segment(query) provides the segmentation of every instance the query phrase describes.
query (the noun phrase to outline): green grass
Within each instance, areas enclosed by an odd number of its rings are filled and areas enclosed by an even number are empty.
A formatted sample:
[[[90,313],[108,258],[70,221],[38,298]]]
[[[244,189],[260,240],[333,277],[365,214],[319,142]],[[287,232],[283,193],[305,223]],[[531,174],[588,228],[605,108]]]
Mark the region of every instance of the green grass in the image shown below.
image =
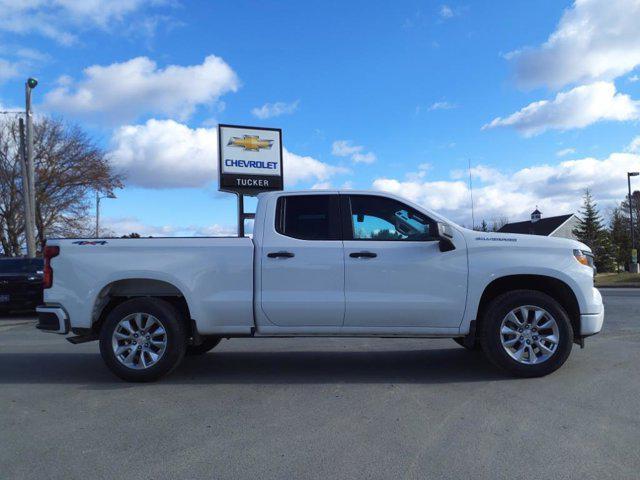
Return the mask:
[[[608,273],[598,274],[596,277],[595,283],[597,287],[617,286],[640,287],[640,274],[633,274],[625,272],[621,273]]]

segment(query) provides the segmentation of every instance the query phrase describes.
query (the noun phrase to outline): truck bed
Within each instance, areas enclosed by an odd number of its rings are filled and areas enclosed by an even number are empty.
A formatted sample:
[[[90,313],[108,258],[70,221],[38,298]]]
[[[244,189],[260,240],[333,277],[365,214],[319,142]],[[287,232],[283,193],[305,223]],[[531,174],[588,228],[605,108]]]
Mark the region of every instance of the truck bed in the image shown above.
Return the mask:
[[[136,289],[148,291],[150,283],[159,295],[178,295],[184,297],[189,307],[191,318],[196,320],[201,334],[249,334],[254,326],[253,311],[253,264],[254,246],[251,238],[223,237],[192,238],[76,239],[49,239],[46,245],[60,247],[60,254],[51,260],[54,280],[52,288],[45,290],[44,300],[48,303],[64,299],[64,307],[74,326],[87,328],[91,326],[92,312],[106,294],[116,292],[123,296],[135,295]]]

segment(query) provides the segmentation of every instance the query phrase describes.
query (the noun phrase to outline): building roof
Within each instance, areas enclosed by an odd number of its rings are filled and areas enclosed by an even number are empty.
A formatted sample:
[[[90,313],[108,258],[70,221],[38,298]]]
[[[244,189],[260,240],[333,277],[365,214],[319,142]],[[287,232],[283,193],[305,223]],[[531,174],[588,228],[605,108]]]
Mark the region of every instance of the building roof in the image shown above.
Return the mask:
[[[519,222],[510,223],[506,224],[497,231],[505,233],[528,234],[547,236],[556,230],[573,216],[573,214],[568,214],[552,217],[542,218],[535,222],[531,222],[530,220]]]

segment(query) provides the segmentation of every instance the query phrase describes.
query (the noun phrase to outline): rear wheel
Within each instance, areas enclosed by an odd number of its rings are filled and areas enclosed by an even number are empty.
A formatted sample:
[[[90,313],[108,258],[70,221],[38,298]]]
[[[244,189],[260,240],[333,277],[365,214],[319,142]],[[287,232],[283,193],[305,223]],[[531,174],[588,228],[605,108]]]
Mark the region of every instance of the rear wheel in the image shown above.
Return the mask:
[[[520,290],[506,293],[493,300],[483,317],[482,336],[481,341],[484,352],[493,363],[512,374],[523,377],[535,377],[547,375],[561,367],[570,355],[573,341],[573,330],[568,316],[560,304],[551,297],[541,292],[528,290]]]
[[[175,369],[185,355],[186,347],[186,337],[183,320],[174,307],[164,300],[153,298],[135,298],[120,304],[109,313],[102,327],[100,337],[100,350],[105,363],[114,374],[127,381],[138,382],[154,381]]]
[[[187,356],[195,356],[204,354],[208,352],[214,348],[220,343],[221,339],[220,337],[206,337],[201,344],[197,345],[191,345],[187,346],[186,353]]]

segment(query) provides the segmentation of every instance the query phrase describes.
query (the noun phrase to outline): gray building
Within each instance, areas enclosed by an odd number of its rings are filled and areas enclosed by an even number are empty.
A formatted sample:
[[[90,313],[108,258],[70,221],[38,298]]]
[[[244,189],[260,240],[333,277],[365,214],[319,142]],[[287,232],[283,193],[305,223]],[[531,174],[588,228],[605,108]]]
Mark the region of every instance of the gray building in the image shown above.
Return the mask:
[[[572,239],[577,239],[573,234],[573,230],[578,227],[579,219],[573,214],[569,214],[551,217],[543,218],[542,213],[536,208],[531,214],[530,220],[526,221],[510,223],[506,224],[497,231],[507,233],[527,234],[558,237]]]

